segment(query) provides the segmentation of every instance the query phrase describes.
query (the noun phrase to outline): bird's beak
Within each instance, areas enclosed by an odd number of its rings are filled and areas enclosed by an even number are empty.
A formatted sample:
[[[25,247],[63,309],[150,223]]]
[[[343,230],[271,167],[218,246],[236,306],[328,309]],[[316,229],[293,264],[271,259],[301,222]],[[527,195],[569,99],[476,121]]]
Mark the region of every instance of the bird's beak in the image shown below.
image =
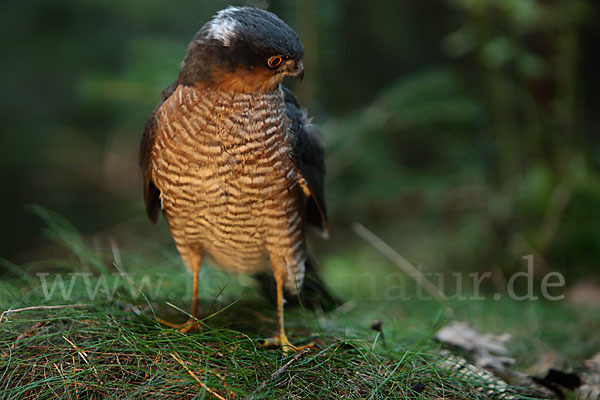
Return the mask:
[[[292,65],[288,65],[288,75],[297,78],[300,83],[303,79],[304,75],[304,72],[303,63],[301,59],[300,61],[296,62]]]

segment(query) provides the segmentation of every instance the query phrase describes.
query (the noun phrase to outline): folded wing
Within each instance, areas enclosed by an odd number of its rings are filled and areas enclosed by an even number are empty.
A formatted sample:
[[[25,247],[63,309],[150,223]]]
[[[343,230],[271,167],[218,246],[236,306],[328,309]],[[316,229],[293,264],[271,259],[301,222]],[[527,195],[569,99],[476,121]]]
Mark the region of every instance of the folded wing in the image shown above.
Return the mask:
[[[290,90],[283,87],[287,115],[290,121],[290,137],[292,148],[292,157],[300,175],[299,183],[305,194],[305,211],[306,221],[320,229],[323,234],[327,234],[328,226],[327,213],[324,195],[324,187],[325,165],[324,159],[325,141],[323,135],[311,122],[300,108],[297,98]]]
[[[156,118],[156,112],[171,95],[175,91],[176,85],[172,84],[163,91],[160,102],[148,118],[145,126],[140,148],[140,162],[143,170],[144,192],[146,211],[149,218],[153,223],[157,223],[160,207],[160,192],[152,180],[151,165],[151,155],[158,126]]]

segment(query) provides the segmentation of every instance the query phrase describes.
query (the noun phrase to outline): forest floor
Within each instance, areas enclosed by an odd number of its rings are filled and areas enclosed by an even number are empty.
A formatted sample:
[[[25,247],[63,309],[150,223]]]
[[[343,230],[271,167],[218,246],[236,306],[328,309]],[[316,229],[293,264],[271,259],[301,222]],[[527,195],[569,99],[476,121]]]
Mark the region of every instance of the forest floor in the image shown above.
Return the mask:
[[[252,278],[233,277],[208,267],[201,270],[201,308],[203,330],[183,334],[160,325],[155,318],[185,321],[191,298],[191,280],[172,251],[145,256],[148,260],[109,245],[114,264],[107,267],[100,250],[59,224],[50,228],[56,239],[70,244],[72,256],[49,263],[38,263],[20,267],[3,262],[11,277],[0,281],[0,391],[2,399],[114,399],[137,398],[190,399],[200,398],[237,399],[311,398],[320,399],[482,399],[593,398],[593,389],[570,391],[569,379],[596,379],[585,362],[600,351],[600,309],[574,306],[564,301],[517,301],[513,300],[449,301],[450,314],[434,300],[407,300],[355,297],[331,312],[289,307],[285,312],[288,335],[295,344],[316,343],[319,349],[286,355],[279,349],[266,350],[258,347],[258,340],[272,335],[276,327],[276,311],[273,304],[259,295]],[[504,362],[500,373],[484,370],[472,361],[478,355],[436,339],[439,331],[451,321],[468,321],[477,331],[494,333],[480,336],[506,345],[506,354],[490,354],[492,361]],[[546,376],[551,368],[561,376]],[[356,262],[349,256],[345,262]]]

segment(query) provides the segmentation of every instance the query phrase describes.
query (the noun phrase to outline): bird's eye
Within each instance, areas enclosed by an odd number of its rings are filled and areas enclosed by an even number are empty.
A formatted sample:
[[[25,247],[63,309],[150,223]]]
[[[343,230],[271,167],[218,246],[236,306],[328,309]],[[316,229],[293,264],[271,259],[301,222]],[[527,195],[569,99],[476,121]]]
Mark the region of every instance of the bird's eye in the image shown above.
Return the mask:
[[[277,56],[273,56],[268,59],[267,62],[268,66],[273,69],[276,68],[281,65],[283,61],[283,57],[278,55]]]

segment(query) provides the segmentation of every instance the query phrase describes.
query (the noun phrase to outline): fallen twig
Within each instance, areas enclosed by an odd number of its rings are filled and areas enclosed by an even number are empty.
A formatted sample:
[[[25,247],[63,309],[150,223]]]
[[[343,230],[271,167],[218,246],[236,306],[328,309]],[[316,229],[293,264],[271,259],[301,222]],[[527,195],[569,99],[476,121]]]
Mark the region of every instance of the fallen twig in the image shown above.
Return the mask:
[[[101,379],[100,379],[97,371],[94,365],[91,365],[88,360],[88,356],[86,352],[75,344],[75,343],[63,335],[63,339],[67,342],[75,349],[78,354],[83,360],[92,370],[94,375],[102,387],[104,384]]]
[[[308,348],[296,353],[288,362],[281,366],[281,367],[271,374],[270,379],[261,383],[254,392],[258,392],[264,388],[269,383],[276,380],[277,378],[288,370],[293,363],[310,352]]]
[[[177,362],[185,368],[186,370],[195,381],[210,394],[220,400],[226,400],[226,399],[213,389],[209,387],[198,378],[194,373],[194,372],[189,369],[182,360],[173,353],[170,353],[171,357]]]
[[[445,313],[449,316],[453,313],[451,308],[448,303],[446,295],[410,263],[390,246],[369,230],[359,223],[354,223],[352,227],[354,232],[363,239],[374,247],[391,261],[399,268],[408,275],[418,284],[422,286],[428,293],[439,301],[443,305]]]
[[[17,309],[12,309],[14,310],[9,309],[2,312],[0,316],[0,323],[3,320],[5,315],[24,311],[37,310],[58,309],[71,308],[91,306],[90,304],[71,304],[69,305],[65,305],[43,306],[34,306]]]
[[[67,381],[62,371],[55,362],[53,364],[56,369],[59,373],[63,381],[64,383],[65,381],[65,389],[68,395],[68,398],[71,399],[71,396],[69,391],[68,390],[68,386]]]

